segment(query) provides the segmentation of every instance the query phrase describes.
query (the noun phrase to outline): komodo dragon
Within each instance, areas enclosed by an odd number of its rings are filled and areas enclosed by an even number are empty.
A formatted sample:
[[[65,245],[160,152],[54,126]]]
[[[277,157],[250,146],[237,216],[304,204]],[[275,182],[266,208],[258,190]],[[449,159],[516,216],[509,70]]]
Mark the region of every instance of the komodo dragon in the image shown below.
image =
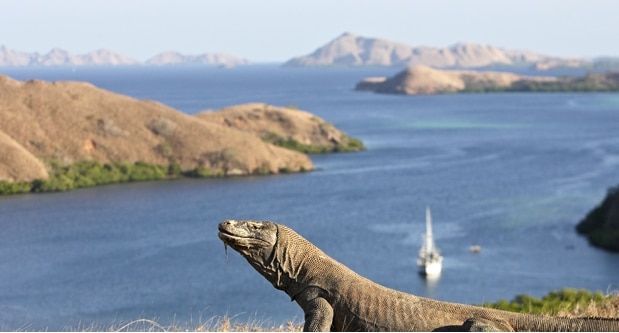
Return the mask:
[[[219,237],[224,243],[237,251],[276,288],[284,291],[301,306],[305,315],[304,331],[487,331],[491,330],[504,331],[619,331],[619,319],[591,318],[565,318],[517,313],[455,303],[439,301],[404,293],[384,287],[359,275],[330,257],[291,229],[283,225],[265,221],[250,221],[225,220],[219,224]]]

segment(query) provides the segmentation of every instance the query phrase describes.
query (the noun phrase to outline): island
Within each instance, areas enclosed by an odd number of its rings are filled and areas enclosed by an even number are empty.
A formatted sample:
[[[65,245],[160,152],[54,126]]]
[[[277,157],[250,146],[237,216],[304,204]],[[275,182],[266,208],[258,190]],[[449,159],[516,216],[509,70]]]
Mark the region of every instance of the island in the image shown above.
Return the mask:
[[[58,191],[109,183],[142,180],[174,178],[182,176],[197,177],[219,177],[272,174],[311,171],[314,167],[307,153],[363,150],[363,144],[318,117],[294,108],[278,107],[259,103],[228,108],[217,112],[204,112],[196,116],[188,115],[156,101],[140,100],[98,88],[91,84],[80,82],[48,82],[39,80],[21,81],[0,74],[0,150],[0,194]]]
[[[619,91],[619,72],[590,73],[582,77],[526,76],[508,72],[477,71],[467,70],[442,70],[420,65],[406,68],[392,77],[374,77],[366,78],[356,84],[355,90],[362,91],[370,91],[378,93],[416,95],[451,93],[504,92],[598,92]]]

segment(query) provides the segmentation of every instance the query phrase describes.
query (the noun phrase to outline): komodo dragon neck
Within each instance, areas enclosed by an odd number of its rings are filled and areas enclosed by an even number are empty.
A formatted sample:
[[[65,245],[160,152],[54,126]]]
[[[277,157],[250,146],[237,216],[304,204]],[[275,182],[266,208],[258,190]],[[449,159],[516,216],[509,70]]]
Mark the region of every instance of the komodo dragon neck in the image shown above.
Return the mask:
[[[263,274],[276,288],[284,291],[294,300],[296,296],[304,290],[310,287],[322,288],[327,285],[340,284],[347,277],[353,277],[357,279],[365,279],[347,267],[328,256],[321,250],[289,228],[283,225],[278,225],[277,242],[274,248],[272,257],[267,265],[269,269]]]
[[[285,291],[289,296],[301,306],[305,314],[304,331],[431,331],[435,330],[454,331],[496,330],[501,331],[619,331],[619,319],[583,318],[563,318],[522,314],[455,303],[438,301],[401,292],[381,286],[361,276],[330,257],[291,229],[283,225],[277,224],[277,239],[269,259],[261,263],[259,259],[246,257],[249,262],[278,289]]]

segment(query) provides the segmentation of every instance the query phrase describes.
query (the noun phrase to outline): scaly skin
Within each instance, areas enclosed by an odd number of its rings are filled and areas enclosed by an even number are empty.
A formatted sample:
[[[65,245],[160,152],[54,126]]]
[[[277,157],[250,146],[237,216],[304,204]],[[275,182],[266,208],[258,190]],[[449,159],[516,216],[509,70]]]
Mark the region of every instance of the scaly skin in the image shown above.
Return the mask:
[[[276,288],[284,291],[301,306],[305,315],[304,331],[587,331],[619,331],[619,319],[589,318],[565,318],[522,314],[456,303],[437,301],[389,289],[361,276],[330,257],[291,229],[283,225],[264,221],[244,221],[226,220],[219,224],[219,237],[224,243],[237,251]]]

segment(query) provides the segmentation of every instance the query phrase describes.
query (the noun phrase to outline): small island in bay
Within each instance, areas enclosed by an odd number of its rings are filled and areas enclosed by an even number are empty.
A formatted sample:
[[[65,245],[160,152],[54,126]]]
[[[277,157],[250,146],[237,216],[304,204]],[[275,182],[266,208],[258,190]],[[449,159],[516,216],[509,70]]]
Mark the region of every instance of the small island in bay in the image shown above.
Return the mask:
[[[410,67],[389,78],[385,77],[373,77],[364,79],[356,84],[355,90],[394,94],[416,95],[450,93],[501,92],[570,92],[619,91],[619,72],[590,73],[582,77],[526,76],[508,72],[475,71],[469,70],[441,70],[419,65]]]
[[[181,176],[200,177],[213,177],[272,174],[309,171],[314,167],[306,153],[363,150],[362,142],[348,136],[323,120],[304,111],[261,104],[249,104],[191,116],[155,101],[144,101],[100,89],[89,83],[75,82],[18,81],[0,74],[0,148],[3,152],[0,157],[0,194],[58,191],[118,182],[172,178]]]

